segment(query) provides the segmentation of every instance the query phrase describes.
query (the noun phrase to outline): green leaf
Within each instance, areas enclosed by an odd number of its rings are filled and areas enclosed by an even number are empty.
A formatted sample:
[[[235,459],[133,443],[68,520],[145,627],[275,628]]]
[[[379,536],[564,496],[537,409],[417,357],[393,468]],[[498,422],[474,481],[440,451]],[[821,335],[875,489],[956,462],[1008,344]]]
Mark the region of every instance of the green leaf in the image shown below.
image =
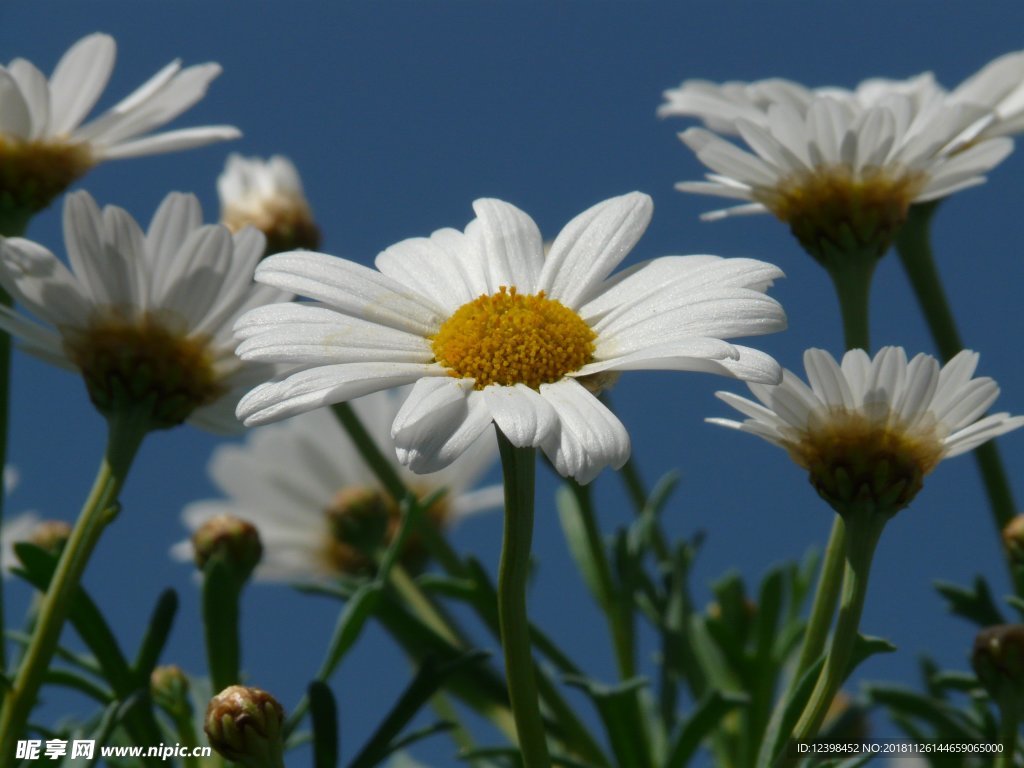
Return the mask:
[[[983,735],[956,708],[945,702],[939,701],[902,686],[875,684],[866,686],[866,694],[873,703],[882,705],[904,716],[925,721],[936,729],[935,738],[946,741],[981,741]]]
[[[372,768],[401,746],[395,740],[402,730],[421,708],[437,691],[447,677],[453,674],[466,665],[479,663],[486,654],[474,651],[464,654],[454,661],[440,662],[429,659],[422,664],[413,680],[363,748],[349,764],[349,768]]]
[[[120,701],[124,702],[124,722],[133,739],[140,744],[161,744],[161,734],[148,699],[149,679],[138,680],[124,657],[110,628],[96,605],[83,588],[79,587],[71,598],[67,618],[96,659],[104,677]],[[18,542],[14,547],[22,568],[14,569],[14,573],[41,591],[47,591],[58,560],[51,554],[29,542]]]
[[[699,702],[693,712],[682,725],[672,744],[671,750],[665,764],[665,768],[681,768],[689,763],[703,739],[713,732],[724,717],[738,707],[746,704],[749,700],[746,695],[715,691],[711,691]]]
[[[103,672],[94,658],[88,655],[73,652],[59,645],[55,652],[55,657],[66,661],[80,670],[101,678],[103,677]],[[31,635],[17,630],[7,630],[4,635],[23,647],[27,647],[31,640]]]
[[[788,701],[780,701],[773,713],[765,733],[757,759],[756,768],[770,768],[782,753],[791,734],[812,693],[825,661],[824,654],[801,676]]]
[[[973,589],[968,589],[947,582],[937,581],[934,586],[941,595],[946,598],[950,611],[954,614],[962,617],[982,627],[1007,623],[997,606],[986,581],[979,575],[974,582]]]
[[[45,673],[44,681],[49,684],[65,687],[82,693],[105,706],[109,704],[114,698],[113,694],[97,685],[91,680],[69,670],[63,669],[50,669]]]
[[[641,690],[649,685],[645,678],[633,678],[613,687],[601,685],[587,678],[571,676],[565,678],[565,682],[583,690],[593,702],[604,725],[609,743],[619,765],[626,766],[648,766],[653,763],[649,749],[651,740],[649,732],[649,721],[644,715],[640,697]]]
[[[144,679],[148,680],[159,659],[168,639],[178,607],[178,600],[177,593],[172,589],[167,589],[160,595],[152,615],[145,635],[141,643],[134,665],[134,670],[139,679]]]
[[[517,749],[505,747],[487,747],[461,751],[458,756],[460,760],[467,761],[481,768],[507,768],[521,768],[522,764],[520,753]],[[580,762],[569,757],[553,752],[550,756],[552,766],[559,768],[593,768],[591,764]]]
[[[695,656],[706,680],[713,689],[741,693],[743,688],[740,682],[732,671],[722,650],[709,631],[708,620],[701,616],[693,614],[689,623],[689,636]]]
[[[1016,610],[1023,621],[1024,619],[1024,599],[1016,595],[1008,595],[1005,599],[1006,603]]]
[[[878,637],[866,636],[858,634],[850,658],[844,679],[848,678],[860,664],[872,656],[878,654],[895,652],[898,648],[887,640]]]
[[[556,492],[556,501],[559,517],[569,550],[586,585],[601,609],[607,613],[610,609],[613,598],[613,586],[610,582],[606,554],[595,550],[595,546],[603,546],[603,541],[594,542],[590,534],[584,511],[576,494],[569,485],[562,485]]]
[[[314,681],[309,686],[307,692],[309,702],[313,736],[314,768],[336,768],[338,761],[338,715],[334,697],[329,687],[324,682]]]

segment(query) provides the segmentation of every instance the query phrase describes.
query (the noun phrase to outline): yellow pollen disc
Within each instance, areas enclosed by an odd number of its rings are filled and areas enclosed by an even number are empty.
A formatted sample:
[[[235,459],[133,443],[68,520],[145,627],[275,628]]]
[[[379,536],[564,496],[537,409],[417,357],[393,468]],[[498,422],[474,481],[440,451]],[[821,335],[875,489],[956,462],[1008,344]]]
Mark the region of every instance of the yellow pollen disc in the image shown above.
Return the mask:
[[[822,497],[834,505],[844,506],[859,502],[869,502],[894,512],[908,504],[922,487],[924,476],[931,472],[941,459],[944,452],[941,440],[934,426],[927,424],[908,428],[894,419],[872,420],[859,413],[833,412],[808,429],[796,434],[785,444],[794,461],[809,471],[811,482]]]
[[[456,378],[475,378],[475,389],[482,389],[491,384],[509,386],[521,383],[538,390],[541,384],[555,382],[589,362],[593,354],[596,335],[576,313],[556,300],[547,298],[542,291],[536,295],[521,295],[513,288],[502,286],[497,294],[481,296],[458,309],[443,325],[431,341],[436,360]]]
[[[206,337],[190,337],[171,331],[159,320],[150,316],[129,320],[113,314],[95,319],[86,330],[65,331],[64,347],[69,359],[81,370],[92,401],[101,413],[108,414],[118,408],[149,403],[154,428],[165,428],[181,423],[198,407],[208,404],[224,394],[226,388],[214,369],[212,354]]]

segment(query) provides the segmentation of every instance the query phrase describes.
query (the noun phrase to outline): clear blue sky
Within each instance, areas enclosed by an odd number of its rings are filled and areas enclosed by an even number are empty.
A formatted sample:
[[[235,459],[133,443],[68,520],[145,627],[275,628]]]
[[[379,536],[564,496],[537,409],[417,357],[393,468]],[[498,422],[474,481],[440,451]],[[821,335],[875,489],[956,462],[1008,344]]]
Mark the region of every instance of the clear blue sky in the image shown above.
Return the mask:
[[[175,126],[233,122],[246,134],[241,141],[181,154],[104,164],[81,182],[103,204],[118,203],[146,222],[168,190],[195,191],[210,221],[217,213],[214,183],[228,151],[293,157],[326,237],[323,250],[368,263],[379,250],[403,238],[467,223],[474,197],[497,196],[521,206],[551,236],[573,215],[599,200],[637,188],[654,196],[655,219],[630,260],[695,252],[757,257],[780,264],[789,276],[773,291],[790,313],[789,331],[753,342],[795,369],[809,345],[841,352],[841,333],[830,282],[777,221],[765,216],[707,224],[697,220],[716,200],[676,193],[673,182],[699,178],[704,169],[674,135],[690,122],[655,118],[662,90],[694,77],[721,80],[782,76],[813,85],[851,85],[868,76],[906,77],[928,69],[950,87],[1003,52],[1024,48],[1024,5],[1018,2],[729,2],[417,3],[14,2],[0,6],[0,60],[27,57],[48,74],[64,49],[87,32],[106,31],[118,40],[118,64],[101,106],[112,104],[171,59],[220,62],[225,69],[206,99]],[[707,583],[731,568],[756,581],[767,568],[824,541],[832,517],[785,454],[756,439],[703,424],[704,416],[732,414],[712,397],[714,389],[746,390],[732,381],[685,374],[628,374],[612,393],[648,479],[678,467],[683,479],[665,522],[676,535],[708,534],[694,577],[699,600],[707,600]],[[890,524],[879,549],[862,630],[894,639],[901,652],[871,661],[862,678],[915,680],[917,655],[927,651],[949,666],[963,667],[974,634],[969,626],[949,617],[930,583],[938,577],[966,584],[977,573],[989,574],[998,593],[1007,589],[993,530],[971,457],[942,464],[913,505]],[[186,427],[149,439],[123,497],[125,512],[104,538],[85,580],[131,649],[158,591],[169,584],[181,591],[182,609],[165,661],[202,670],[197,594],[188,568],[169,560],[166,550],[183,535],[178,513],[187,502],[214,494],[204,468],[215,439]],[[980,374],[994,376],[1004,388],[997,409],[1024,413],[1024,366],[1020,354],[1020,287],[1024,282],[1024,155],[1017,153],[992,172],[988,185],[958,194],[939,212],[934,241],[965,340],[981,353]],[[11,457],[24,479],[8,505],[71,521],[91,482],[102,444],[102,427],[76,378],[20,355],[16,358]],[[252,681],[292,705],[315,667],[336,611],[334,604],[259,584],[246,594],[244,659]],[[614,674],[602,622],[570,564],[551,501],[554,483],[545,475],[540,483],[535,549],[539,564],[529,610],[593,675],[611,682]],[[335,678],[349,757],[407,679],[402,657],[373,631]],[[875,344],[902,344],[911,354],[933,349],[898,265],[891,255],[882,263],[875,282],[872,327]],[[501,523],[496,515],[466,523],[455,535],[456,546],[496,565]],[[596,481],[602,521],[609,530],[630,517],[615,477],[607,473]],[[1024,435],[1000,441],[1018,497],[1023,497]],[[57,206],[34,221],[29,236],[62,253]],[[443,766],[449,745],[441,739],[424,754]],[[17,605],[24,605],[24,589],[7,587]]]

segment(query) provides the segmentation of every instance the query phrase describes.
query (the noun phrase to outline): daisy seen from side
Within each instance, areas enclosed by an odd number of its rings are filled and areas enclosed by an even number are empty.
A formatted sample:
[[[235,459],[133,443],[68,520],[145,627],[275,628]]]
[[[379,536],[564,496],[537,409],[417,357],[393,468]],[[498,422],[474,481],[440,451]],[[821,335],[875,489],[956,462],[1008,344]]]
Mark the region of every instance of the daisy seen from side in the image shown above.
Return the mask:
[[[271,373],[273,367],[243,363],[233,354],[237,344],[231,331],[235,318],[250,308],[292,297],[274,288],[252,284],[250,277],[265,248],[263,235],[251,227],[233,235],[223,225],[204,225],[197,198],[173,192],[164,199],[145,233],[127,211],[112,205],[101,210],[86,191],[69,194],[64,207],[64,231],[70,269],[45,247],[21,237],[0,240],[0,283],[36,320],[7,307],[0,308],[0,327],[10,332],[28,352],[61,366],[81,371],[94,406],[107,417],[117,410],[144,408],[150,428],[171,427],[185,420],[216,432],[238,429],[232,411],[241,393]]]
[[[846,352],[840,364],[826,351],[810,348],[803,357],[809,385],[787,369],[780,385],[748,385],[759,403],[724,391],[716,395],[748,418],[742,421],[712,417],[708,422],[753,434],[786,450],[796,463],[808,471],[811,484],[841,514],[853,505],[869,503],[892,514],[909,504],[921,488],[924,479],[940,461],[969,451],[985,442],[1024,425],[1024,417],[1002,412],[983,416],[996,399],[1000,388],[990,377],[974,377],[979,355],[965,349],[942,367],[934,357],[921,353],[909,361],[901,347],[884,347],[872,359],[860,348]]]
[[[211,81],[222,71],[214,62],[183,68],[179,59],[170,63],[124,99],[91,121],[85,121],[106,87],[116,59],[116,43],[111,36],[97,32],[79,40],[62,57],[48,80],[32,62],[19,58],[0,68],[0,191],[14,199],[16,207],[33,212],[40,209],[95,164],[107,160],[182,150],[241,136],[237,128],[225,125],[197,127],[152,133],[202,100]]]
[[[400,461],[417,473],[438,471],[464,452],[493,421],[516,448],[541,447],[560,474],[588,483],[606,466],[621,467],[630,454],[627,430],[593,393],[622,371],[648,368],[710,372],[773,383],[781,370],[768,355],[723,339],[774,332],[785,327],[784,311],[765,291],[782,271],[759,260],[677,255],[647,261],[609,277],[646,229],[653,208],[649,196],[633,193],[601,202],[568,222],[544,257],[540,233],[532,218],[508,203],[486,198],[473,203],[477,217],[461,232],[449,228],[393,245],[376,257],[377,270],[323,254],[297,252],[271,256],[257,268],[256,280],[315,300],[250,311],[236,324],[241,358],[295,366],[295,372],[257,387],[239,403],[238,414],[248,425],[268,422],[386,388],[413,382],[412,391],[393,422],[392,433]]]

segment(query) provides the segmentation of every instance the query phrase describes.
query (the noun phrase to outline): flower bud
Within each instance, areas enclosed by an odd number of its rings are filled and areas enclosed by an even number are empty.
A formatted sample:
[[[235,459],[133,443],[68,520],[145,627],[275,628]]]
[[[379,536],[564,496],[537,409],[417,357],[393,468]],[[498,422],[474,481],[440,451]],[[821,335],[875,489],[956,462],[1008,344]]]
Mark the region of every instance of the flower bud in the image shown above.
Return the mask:
[[[225,689],[211,699],[205,716],[204,729],[214,750],[227,759],[252,768],[281,768],[283,764],[283,738],[284,710],[273,696],[257,688],[234,685]]]
[[[166,712],[173,718],[190,717],[192,710],[189,694],[190,685],[187,677],[181,669],[174,665],[166,665],[155,668],[151,674],[150,683],[151,693],[154,703]]]
[[[219,557],[226,563],[236,577],[242,581],[247,579],[261,559],[263,549],[257,529],[249,522],[226,515],[219,515],[207,521],[194,532],[192,539],[196,564],[201,571],[212,558]]]
[[[1017,565],[1024,565],[1024,515],[1017,515],[1003,528],[1002,533],[1003,543],[1012,562]]]
[[[975,639],[972,655],[972,664],[979,680],[992,697],[1003,707],[1003,702],[1011,703],[1019,712],[1024,700],[1024,625],[995,625],[982,630]]]

